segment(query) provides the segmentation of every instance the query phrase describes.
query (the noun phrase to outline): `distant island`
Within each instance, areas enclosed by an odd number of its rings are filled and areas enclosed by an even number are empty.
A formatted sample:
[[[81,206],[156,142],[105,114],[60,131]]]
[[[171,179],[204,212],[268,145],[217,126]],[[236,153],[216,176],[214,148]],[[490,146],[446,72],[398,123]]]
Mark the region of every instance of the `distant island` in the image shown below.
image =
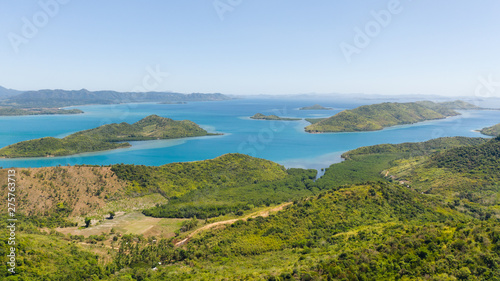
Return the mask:
[[[0,108],[0,116],[13,116],[36,115],[44,115],[67,114],[78,114],[85,113],[81,110],[77,109],[64,110],[66,109],[44,108],[17,108],[7,107],[5,108]]]
[[[266,115],[259,113],[256,114],[250,117],[251,119],[266,120],[276,120],[289,121],[293,121],[302,120],[299,118],[285,118],[274,115]]]
[[[448,102],[444,102],[438,103],[438,104],[446,107],[451,109],[462,110],[475,110],[484,109],[480,107],[470,103],[459,100],[455,100],[455,101]],[[426,101],[425,101],[421,103],[428,102]]]
[[[178,102],[201,101],[216,101],[229,100],[232,98],[219,93],[196,93],[186,94],[171,92],[127,92],[105,91],[89,91],[85,89],[77,90],[67,90],[53,89],[21,92],[4,88],[0,88],[2,95],[0,95],[0,106],[16,108],[57,108],[71,106],[97,104],[114,104],[144,102]]]
[[[499,136],[500,134],[500,123],[493,126],[484,128],[479,132],[485,135],[492,136]]]
[[[361,106],[351,110],[345,110],[335,115],[305,127],[305,130],[310,133],[333,132],[373,131],[396,125],[409,124],[429,120],[441,119],[452,116],[461,115],[450,107],[457,106],[457,102],[442,104],[429,101],[421,102],[399,103],[385,103]],[[460,103],[462,107],[465,104]]]
[[[171,101],[167,101],[165,102],[161,102],[158,104],[187,104],[187,102],[179,101],[175,102]]]
[[[64,156],[87,152],[101,151],[127,147],[132,146],[126,141],[140,141],[145,140],[168,139],[213,135],[201,128],[193,122],[188,120],[177,121],[155,115],[151,115],[133,124],[124,123],[104,125],[96,128],[75,133],[61,139],[52,137],[47,137],[38,139],[19,142],[0,149],[0,157],[9,158],[32,157],[41,157]]]
[[[324,107],[318,104],[314,104],[316,105],[310,106],[299,108],[299,110],[334,110],[331,108]]]

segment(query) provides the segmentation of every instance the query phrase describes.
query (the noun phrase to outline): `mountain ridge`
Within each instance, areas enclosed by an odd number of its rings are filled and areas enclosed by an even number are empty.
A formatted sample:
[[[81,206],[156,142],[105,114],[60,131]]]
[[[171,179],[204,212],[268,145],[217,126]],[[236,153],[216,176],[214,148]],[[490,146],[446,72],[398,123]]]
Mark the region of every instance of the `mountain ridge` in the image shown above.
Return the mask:
[[[47,89],[22,92],[8,97],[1,102],[1,105],[8,106],[26,108],[41,107],[48,108],[96,104],[114,104],[138,102],[161,102],[184,101],[216,101],[227,100],[232,99],[220,93],[197,93],[185,94],[173,92],[128,92],[106,91],[90,91],[86,89],[77,90]]]

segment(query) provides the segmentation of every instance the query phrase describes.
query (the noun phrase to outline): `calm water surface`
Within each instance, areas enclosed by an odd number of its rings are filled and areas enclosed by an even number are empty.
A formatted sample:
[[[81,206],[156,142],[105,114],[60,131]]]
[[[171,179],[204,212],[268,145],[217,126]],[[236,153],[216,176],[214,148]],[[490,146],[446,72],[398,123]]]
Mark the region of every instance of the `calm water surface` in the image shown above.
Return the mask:
[[[0,167],[37,167],[63,165],[88,164],[103,165],[121,163],[151,165],[160,165],[168,163],[210,159],[226,153],[244,153],[249,155],[274,161],[289,167],[322,168],[339,161],[341,153],[358,147],[383,143],[417,142],[445,136],[463,136],[478,137],[483,136],[473,130],[500,123],[500,111],[462,111],[463,115],[440,120],[428,121],[411,125],[398,126],[374,132],[313,134],[305,133],[303,128],[310,123],[303,121],[276,121],[254,120],[248,118],[256,113],[273,114],[285,117],[310,118],[328,117],[342,110],[356,107],[363,104],[377,103],[381,101],[286,100],[274,99],[243,99],[217,102],[194,102],[186,104],[134,104],[77,106],[86,113],[74,115],[0,117],[0,148],[20,141],[50,136],[62,137],[75,132],[100,126],[105,124],[124,122],[133,123],[149,115],[153,114],[178,120],[187,119],[197,123],[210,132],[222,133],[225,135],[169,140],[131,142],[133,147],[104,152],[88,153],[66,157],[19,159],[0,159]],[[334,110],[297,110],[301,107],[316,104],[334,108]]]

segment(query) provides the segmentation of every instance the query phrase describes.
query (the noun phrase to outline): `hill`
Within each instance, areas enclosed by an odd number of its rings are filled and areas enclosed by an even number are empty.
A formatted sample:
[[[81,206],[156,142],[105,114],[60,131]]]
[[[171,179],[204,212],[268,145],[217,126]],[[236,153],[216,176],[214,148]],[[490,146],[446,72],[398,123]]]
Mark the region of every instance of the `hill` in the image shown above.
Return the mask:
[[[438,103],[438,104],[448,108],[451,109],[464,110],[468,110],[475,109],[473,110],[481,109],[483,109],[482,108],[473,104],[459,100],[454,100],[456,101],[446,102],[442,102]]]
[[[494,136],[499,136],[500,134],[500,123],[493,126],[484,128],[480,130],[481,133],[485,135]]]
[[[139,198],[146,195],[162,194],[164,204],[169,199],[180,198],[189,193],[192,199],[195,190],[204,190],[203,193],[216,190],[222,194],[236,188],[282,181],[294,175],[295,169],[288,171],[282,166],[270,161],[239,154],[226,154],[215,159],[193,162],[167,164],[159,167],[153,166],[142,166],[118,164],[110,166],[70,166],[16,169],[18,186],[17,197],[20,212],[28,216],[53,215],[58,214],[72,217],[77,216],[83,216],[105,208],[111,202],[124,199]],[[0,176],[6,178],[7,170],[0,170]],[[208,197],[220,196],[219,193],[211,192]],[[6,195],[7,189],[0,189],[0,195]],[[141,207],[147,209],[155,206],[146,204]],[[249,193],[241,195],[249,198]],[[314,178],[315,173],[307,176]],[[259,192],[264,192],[262,187]]]
[[[452,148],[478,145],[486,143],[489,139],[479,138],[457,137],[445,137],[443,138],[434,139],[424,142],[393,144],[383,144],[359,148],[347,152],[341,155],[346,161],[332,165],[325,170],[325,175],[316,181],[318,187],[324,189],[327,187],[334,188],[347,184],[362,183],[368,181],[378,181],[384,178],[380,171],[389,169],[397,159],[407,159],[413,157],[422,156]]]
[[[204,222],[195,218],[183,221],[176,237],[147,237],[131,234],[118,234],[112,231],[89,237],[61,234],[55,231],[43,234],[32,224],[36,219],[22,218],[24,228],[19,230],[21,258],[19,278],[57,280],[68,277],[72,280],[368,280],[496,280],[500,278],[500,196],[498,164],[500,149],[500,139],[454,137],[437,139],[422,143],[388,144],[360,148],[344,154],[346,161],[330,166],[322,178],[313,181],[308,170],[286,169],[272,162],[239,154],[228,154],[215,159],[190,163],[174,163],[158,167],[126,165],[87,168],[86,173],[97,173],[88,180],[99,180],[98,172],[106,168],[102,181],[112,180],[119,188],[107,185],[104,189],[122,190],[121,194],[130,198],[150,192],[161,192],[170,198],[168,204],[161,203],[149,210],[176,216],[204,206],[205,202],[250,202],[243,200],[287,193],[296,196],[293,202],[276,206],[278,213],[251,216],[234,211],[230,217],[215,218]],[[57,167],[54,173],[38,175],[43,170],[23,169],[20,174],[35,185],[31,188],[25,184],[19,184],[28,192],[39,185],[53,181],[57,191],[54,201],[61,196],[58,186],[70,176],[77,179],[69,182],[70,197],[78,198],[77,187],[72,187],[79,177],[73,172],[63,177],[65,167]],[[72,266],[58,270],[63,259]],[[1,219],[0,226],[5,228],[7,220]],[[3,262],[3,279],[8,274]],[[28,177],[23,170],[33,171]],[[176,208],[161,208],[171,204]],[[6,247],[0,247],[4,256]]]
[[[251,157],[246,155],[238,154],[227,154],[214,159],[202,161],[181,163],[172,163],[157,167],[155,166],[131,165],[123,164],[113,165],[112,169],[119,178],[131,183],[131,189],[139,193],[146,193],[157,192],[162,194],[168,198],[173,197],[179,197],[191,191],[205,187],[210,189],[218,187],[227,188],[243,185],[249,183],[254,183],[271,181],[284,178],[286,174],[284,167],[270,161]]]
[[[194,217],[202,219],[217,217],[230,214],[243,215],[246,211],[250,211],[255,207],[261,207],[288,202],[316,194],[320,190],[314,187],[314,182],[317,172],[316,170],[288,169],[285,174],[271,180],[242,181],[237,184],[231,185],[226,183],[214,185],[208,184],[189,191],[179,196],[172,197],[169,202],[144,211],[144,215],[163,218],[190,218]],[[253,161],[250,157],[248,166],[251,167]]]
[[[125,141],[153,140],[158,139],[168,139],[190,137],[210,135],[196,124],[187,120],[177,121],[167,118],[160,117],[156,115],[151,115],[133,124],[124,123],[103,125],[97,128],[79,132],[70,135],[62,139],[51,137],[25,141],[10,145],[0,149],[0,156],[8,158],[25,157],[43,157],[71,155],[86,152],[100,151],[126,147],[131,145]]]
[[[195,93],[189,94],[185,94],[169,92],[126,92],[104,91],[97,91],[93,92],[85,89],[69,91],[56,89],[58,90],[50,90],[28,91],[8,98],[2,101],[2,105],[25,108],[56,108],[68,106],[95,104],[113,104],[137,102],[166,102],[189,101],[217,101],[231,99],[228,97],[219,93],[207,94]]]
[[[23,92],[15,90],[11,89],[8,89],[4,87],[0,86],[0,99],[4,99],[21,93]]]
[[[332,110],[332,108],[330,108],[324,107],[318,104],[316,104],[312,106],[302,107],[298,109],[300,110]]]
[[[459,113],[441,105],[430,102],[420,103],[411,102],[413,103],[385,103],[361,106],[355,109],[343,111],[329,118],[320,121],[305,127],[306,131],[311,133],[328,132],[342,132],[369,131],[380,130],[386,127],[405,124],[410,124],[427,120],[442,119],[451,116],[459,115]]]
[[[18,204],[18,212],[27,216],[47,216],[58,217],[56,216],[71,217],[84,216],[97,210],[103,209],[111,201],[125,198],[127,187],[127,181],[119,180],[109,167],[71,166],[65,166],[63,167],[29,168],[17,169],[17,176],[18,188],[16,191],[16,201]],[[6,176],[7,170],[0,170],[0,176]],[[7,196],[3,189],[0,194]]]
[[[299,118],[285,118],[274,115],[265,115],[260,113],[256,113],[256,114],[250,117],[251,119],[266,120],[276,120],[289,121],[293,121],[302,120]]]

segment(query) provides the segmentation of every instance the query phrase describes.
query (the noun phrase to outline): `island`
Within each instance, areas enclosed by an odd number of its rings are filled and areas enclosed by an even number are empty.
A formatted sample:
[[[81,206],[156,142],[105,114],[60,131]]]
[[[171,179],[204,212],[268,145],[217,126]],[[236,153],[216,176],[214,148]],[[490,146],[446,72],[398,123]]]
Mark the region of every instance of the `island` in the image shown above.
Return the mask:
[[[124,122],[119,124],[108,124],[92,129],[78,132],[61,139],[52,137],[47,137],[38,139],[19,142],[0,149],[0,157],[9,158],[36,157],[48,157],[74,155],[79,153],[101,151],[127,147],[132,146],[126,141],[134,141],[181,138],[211,135],[216,135],[207,132],[192,121],[187,120],[177,121],[155,115],[151,115],[135,123],[129,124]]]
[[[187,104],[187,102],[179,101],[176,102],[172,101],[164,101],[166,102],[161,102],[158,104]]]
[[[295,121],[302,120],[299,118],[285,118],[274,115],[266,115],[259,113],[256,114],[250,117],[251,119],[266,120],[273,120],[290,121]]]
[[[299,108],[299,110],[333,110],[333,108],[330,108],[324,107],[318,104],[314,104],[316,105],[310,106]]]
[[[500,134],[500,123],[493,126],[484,128],[479,131],[481,133],[485,135],[492,136],[499,136]]]
[[[444,105],[428,101],[423,102],[397,103],[388,102],[377,104],[361,106],[351,110],[345,110],[335,115],[305,127],[305,131],[310,133],[339,132],[373,131],[396,125],[409,124],[429,120],[441,119],[452,116],[460,115],[461,114]]]
[[[0,107],[0,116],[13,116],[36,115],[45,115],[68,114],[80,114],[85,113],[81,110],[77,109],[69,109],[71,110],[52,108],[22,108],[4,107]]]

